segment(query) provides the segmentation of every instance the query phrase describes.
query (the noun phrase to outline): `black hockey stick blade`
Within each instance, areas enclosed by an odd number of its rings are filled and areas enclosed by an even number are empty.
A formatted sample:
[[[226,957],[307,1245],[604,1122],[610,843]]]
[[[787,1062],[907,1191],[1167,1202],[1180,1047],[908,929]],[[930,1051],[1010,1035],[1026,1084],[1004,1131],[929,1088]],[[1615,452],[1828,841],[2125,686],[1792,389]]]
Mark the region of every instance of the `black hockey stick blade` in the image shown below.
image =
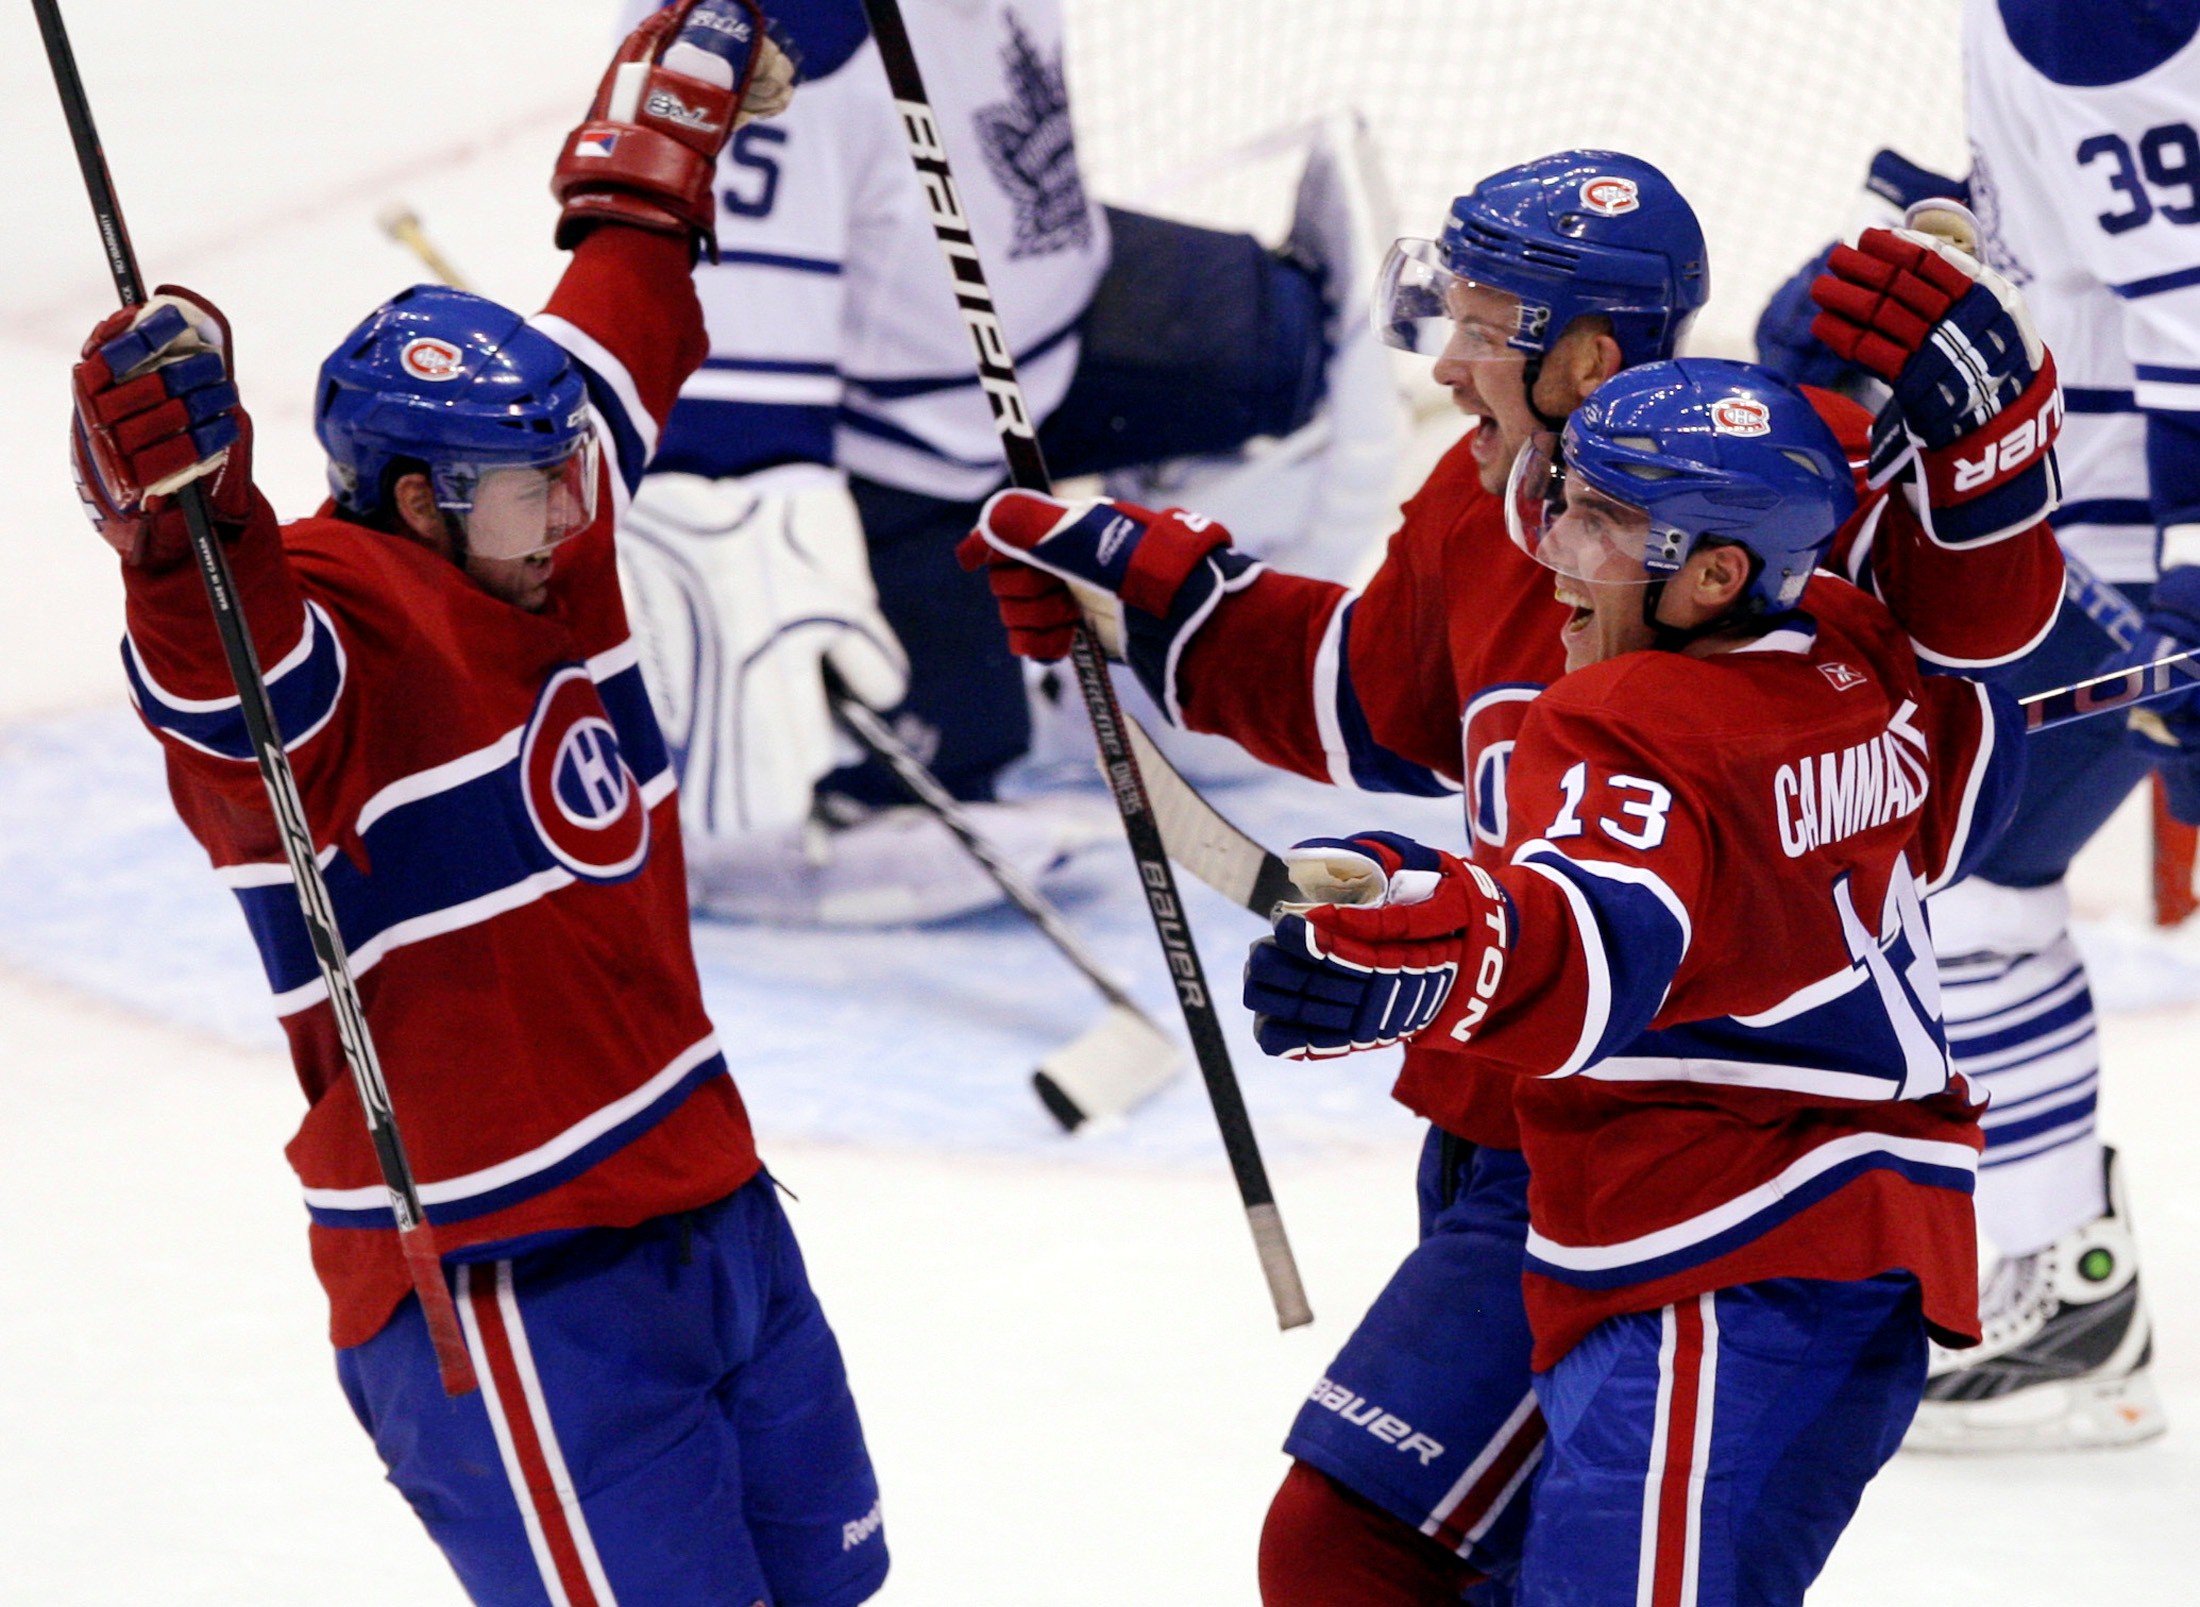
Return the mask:
[[[1127,731],[1151,797],[1154,815],[1170,858],[1212,889],[1265,921],[1272,920],[1278,904],[1304,899],[1282,859],[1230,821],[1178,771],[1135,717],[1126,716]]]

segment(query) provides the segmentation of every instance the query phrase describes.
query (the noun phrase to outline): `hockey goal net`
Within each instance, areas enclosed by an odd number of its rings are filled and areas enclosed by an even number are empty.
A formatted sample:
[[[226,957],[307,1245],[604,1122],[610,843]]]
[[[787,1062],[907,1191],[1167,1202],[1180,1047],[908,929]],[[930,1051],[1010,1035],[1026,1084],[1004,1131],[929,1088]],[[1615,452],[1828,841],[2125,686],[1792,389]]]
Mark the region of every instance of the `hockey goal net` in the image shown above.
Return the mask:
[[[1770,293],[1829,238],[1851,225],[1871,155],[1884,145],[1943,173],[1965,172],[1959,0],[1224,0],[1066,0],[1068,76],[1082,168],[1099,198],[1200,222],[1281,237],[1307,125],[1346,107],[1366,118],[1393,192],[1400,233],[1435,235],[1451,199],[1489,171],[1561,148],[1585,146],[1622,149],[1663,167],[1700,213],[1711,253],[1713,295],[1690,340],[1695,352],[1750,356],[1755,320]],[[2194,838],[2155,803],[2153,845],[2155,919],[2173,925],[2194,911]]]
[[[1067,0],[1069,81],[1083,168],[1099,197],[1204,222],[1276,232],[1289,205],[1289,173],[1264,187],[1243,157],[1336,108],[1357,108],[1369,122],[1395,194],[1401,233],[1435,235],[1450,198],[1493,169],[1570,145],[1620,148],[1662,166],[1701,212],[1711,250],[1714,290],[1692,348],[1741,356],[1766,295],[1848,221],[1873,151],[1885,144],[1943,172],[1964,170],[1957,0],[1364,0]]]

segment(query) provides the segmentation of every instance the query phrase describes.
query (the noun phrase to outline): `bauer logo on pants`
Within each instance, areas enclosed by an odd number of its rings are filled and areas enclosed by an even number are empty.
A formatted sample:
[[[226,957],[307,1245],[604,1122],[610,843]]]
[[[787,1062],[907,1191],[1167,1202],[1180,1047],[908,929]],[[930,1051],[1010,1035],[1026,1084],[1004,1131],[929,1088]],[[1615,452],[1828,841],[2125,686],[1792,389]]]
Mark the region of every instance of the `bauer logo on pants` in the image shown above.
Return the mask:
[[[1583,183],[1580,194],[1583,203],[1589,210],[1603,216],[1614,217],[1640,209],[1638,186],[1633,180],[1613,175],[1591,177]]]
[[[637,873],[648,856],[649,815],[593,682],[583,667],[571,664],[555,672],[544,687],[520,746],[521,792],[534,832],[558,863],[586,881],[621,882]]]

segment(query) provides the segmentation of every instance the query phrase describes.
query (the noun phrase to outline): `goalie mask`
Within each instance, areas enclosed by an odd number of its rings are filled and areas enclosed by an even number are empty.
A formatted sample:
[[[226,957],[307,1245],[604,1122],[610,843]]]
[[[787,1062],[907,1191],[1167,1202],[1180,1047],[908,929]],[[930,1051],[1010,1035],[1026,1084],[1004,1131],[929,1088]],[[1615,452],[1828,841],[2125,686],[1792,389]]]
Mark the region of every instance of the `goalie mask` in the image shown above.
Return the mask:
[[[1373,312],[1377,333],[1390,346],[1432,357],[1445,353],[1470,360],[1537,358],[1582,314],[1607,316],[1627,366],[1670,357],[1709,294],[1703,233],[1692,210],[1658,168],[1614,151],[1569,150],[1493,174],[1453,202],[1441,240],[1402,239],[1393,246],[1377,282]]]
[[[1794,607],[1834,536],[1858,505],[1853,476],[1838,440],[1808,401],[1767,369],[1720,359],[1693,358],[1654,363],[1621,372],[1598,390],[1569,420],[1561,442],[1545,436],[1515,461],[1507,496],[1507,528],[1517,546],[1558,574],[1598,584],[1658,584],[1676,573],[1700,544],[1713,540],[1742,547],[1752,556],[1752,578],[1737,609],[1743,615],[1771,615]]]

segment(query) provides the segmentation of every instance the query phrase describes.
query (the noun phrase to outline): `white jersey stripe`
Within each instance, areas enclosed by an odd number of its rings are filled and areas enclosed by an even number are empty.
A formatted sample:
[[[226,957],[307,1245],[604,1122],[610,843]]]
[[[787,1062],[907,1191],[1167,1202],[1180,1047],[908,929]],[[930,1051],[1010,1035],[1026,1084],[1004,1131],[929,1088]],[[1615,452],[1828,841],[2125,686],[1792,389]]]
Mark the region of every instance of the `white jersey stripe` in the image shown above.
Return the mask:
[[[600,1108],[540,1145],[488,1167],[455,1178],[419,1183],[419,1197],[428,1205],[449,1204],[506,1187],[554,1165],[643,1110],[703,1062],[721,1051],[714,1032],[689,1047],[642,1085]],[[303,1192],[307,1205],[329,1210],[359,1210],[387,1208],[389,1191],[378,1184],[352,1189],[306,1188]]]
[[[1847,1134],[1810,1150],[1773,1177],[1698,1215],[1636,1238],[1605,1245],[1571,1246],[1558,1244],[1531,1227],[1527,1242],[1529,1254],[1551,1265],[1575,1271],[1604,1271],[1624,1267],[1690,1248],[1750,1219],[1823,1173],[1848,1161],[1876,1154],[1975,1175],[1978,1155],[1966,1144],[1863,1132]]]
[[[659,437],[658,421],[641,402],[636,384],[626,366],[601,343],[561,316],[540,312],[528,320],[529,324],[562,346],[593,373],[609,389],[626,415],[626,422],[640,441],[645,462],[655,452]],[[604,439],[615,446],[618,436],[608,431]],[[642,465],[632,465],[633,472],[639,474]]]
[[[1349,594],[1339,600],[1331,614],[1318,647],[1313,668],[1313,705],[1317,731],[1326,759],[1329,782],[1338,785],[1352,785],[1350,761],[1339,712],[1339,701],[1342,694],[1341,677],[1348,671],[1342,660],[1342,638],[1345,620],[1357,597]]]

